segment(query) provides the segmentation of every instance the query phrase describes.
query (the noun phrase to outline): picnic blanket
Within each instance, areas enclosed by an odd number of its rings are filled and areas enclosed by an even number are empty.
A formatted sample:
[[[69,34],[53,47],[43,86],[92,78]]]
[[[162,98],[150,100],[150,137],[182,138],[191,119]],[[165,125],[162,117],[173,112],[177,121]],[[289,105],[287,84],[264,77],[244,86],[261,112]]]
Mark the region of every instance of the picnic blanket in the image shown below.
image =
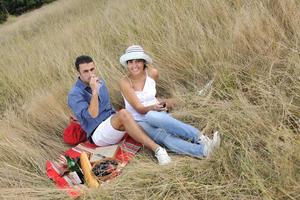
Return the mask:
[[[95,162],[105,157],[112,157],[119,161],[121,167],[120,170],[125,167],[128,163],[135,155],[140,149],[142,145],[134,140],[126,133],[124,137],[119,144],[103,147],[99,147],[87,141],[79,144],[76,146],[69,149],[59,156],[58,160],[46,160],[46,173],[49,178],[53,180],[58,188],[66,190],[69,196],[73,198],[80,196],[83,192],[83,188],[87,186],[82,184],[78,176],[76,176],[76,173],[69,173],[67,168],[65,155],[75,159],[79,158],[81,153],[84,152],[88,153],[90,156],[90,162]]]

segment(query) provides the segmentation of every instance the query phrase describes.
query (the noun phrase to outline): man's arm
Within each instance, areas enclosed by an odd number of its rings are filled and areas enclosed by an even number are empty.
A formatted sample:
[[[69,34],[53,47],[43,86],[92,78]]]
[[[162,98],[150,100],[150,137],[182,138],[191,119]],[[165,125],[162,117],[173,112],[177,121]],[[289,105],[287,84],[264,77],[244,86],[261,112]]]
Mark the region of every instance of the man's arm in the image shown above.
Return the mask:
[[[99,102],[98,93],[99,85],[99,81],[98,77],[94,76],[92,76],[89,84],[91,88],[92,92],[92,95],[88,110],[90,114],[93,118],[96,118],[98,116],[99,112]]]
[[[99,110],[99,105],[98,92],[94,91],[92,91],[92,95],[90,103],[88,109],[88,111],[91,116],[91,117],[96,118],[98,116]]]
[[[92,84],[91,90],[92,88],[92,96],[90,102],[87,102],[84,96],[81,92],[82,91],[73,91],[69,93],[68,98],[68,104],[71,109],[73,113],[79,121],[92,119],[97,117],[99,113],[99,108],[98,89],[99,85],[98,80],[98,78],[93,78],[93,80],[91,79]]]
[[[93,118],[90,113],[88,109],[89,109],[89,105],[87,101],[84,98],[82,94],[78,93],[72,93],[68,95],[68,104],[71,109],[73,113],[76,117],[78,121],[80,121],[84,120],[84,121],[88,120],[93,119]]]

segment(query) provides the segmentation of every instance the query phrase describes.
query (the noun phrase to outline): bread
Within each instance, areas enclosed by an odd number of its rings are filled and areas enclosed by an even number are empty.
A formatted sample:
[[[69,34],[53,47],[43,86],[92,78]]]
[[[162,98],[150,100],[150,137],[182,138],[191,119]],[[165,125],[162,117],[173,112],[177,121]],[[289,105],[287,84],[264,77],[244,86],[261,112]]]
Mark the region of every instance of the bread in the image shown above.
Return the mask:
[[[85,180],[86,184],[87,182],[88,187],[93,188],[99,187],[99,183],[98,182],[92,173],[92,167],[88,158],[87,154],[84,152],[82,152],[80,156],[80,160],[81,168],[82,168]]]

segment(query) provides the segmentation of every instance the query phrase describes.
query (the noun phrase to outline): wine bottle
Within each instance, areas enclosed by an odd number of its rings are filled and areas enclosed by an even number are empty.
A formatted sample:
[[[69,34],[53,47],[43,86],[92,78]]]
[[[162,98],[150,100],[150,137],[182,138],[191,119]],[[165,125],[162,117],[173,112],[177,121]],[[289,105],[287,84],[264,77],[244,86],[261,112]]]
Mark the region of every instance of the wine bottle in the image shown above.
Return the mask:
[[[81,181],[82,185],[84,182],[84,176],[82,171],[77,162],[76,162],[70,157],[66,155],[65,157],[66,157],[67,162],[67,166],[70,172],[75,172],[78,176]]]

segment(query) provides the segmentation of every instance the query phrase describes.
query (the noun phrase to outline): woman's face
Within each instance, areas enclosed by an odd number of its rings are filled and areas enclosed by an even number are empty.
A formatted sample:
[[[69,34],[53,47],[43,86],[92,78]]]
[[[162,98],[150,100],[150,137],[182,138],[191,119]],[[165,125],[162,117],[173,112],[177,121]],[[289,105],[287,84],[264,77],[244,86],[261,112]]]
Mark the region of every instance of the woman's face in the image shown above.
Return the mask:
[[[137,75],[142,74],[142,73],[144,69],[144,65],[145,61],[142,59],[135,59],[127,61],[128,69],[129,73],[132,75]]]

